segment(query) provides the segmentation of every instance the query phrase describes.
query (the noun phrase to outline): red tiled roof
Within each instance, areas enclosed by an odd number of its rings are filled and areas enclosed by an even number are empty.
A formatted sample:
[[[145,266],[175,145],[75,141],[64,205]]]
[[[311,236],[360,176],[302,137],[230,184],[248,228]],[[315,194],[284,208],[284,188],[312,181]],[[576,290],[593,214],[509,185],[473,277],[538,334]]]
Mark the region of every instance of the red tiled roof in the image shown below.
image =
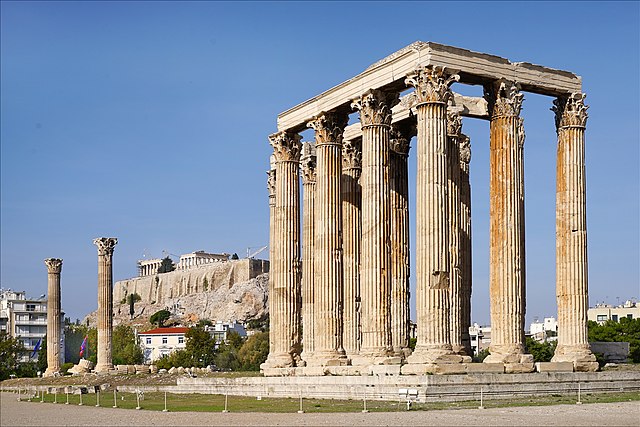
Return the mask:
[[[143,332],[138,335],[157,335],[180,334],[184,334],[190,329],[186,327],[164,327],[162,328],[158,328]]]

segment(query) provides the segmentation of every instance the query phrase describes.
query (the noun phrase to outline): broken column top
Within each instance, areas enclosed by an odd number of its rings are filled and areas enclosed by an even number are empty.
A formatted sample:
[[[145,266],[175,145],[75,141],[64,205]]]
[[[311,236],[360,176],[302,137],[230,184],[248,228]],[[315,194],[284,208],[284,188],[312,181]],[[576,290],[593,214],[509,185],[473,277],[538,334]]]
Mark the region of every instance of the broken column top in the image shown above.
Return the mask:
[[[348,108],[348,104],[368,89],[386,88],[401,91],[407,87],[404,82],[406,75],[417,67],[430,65],[443,66],[460,75],[460,83],[475,85],[481,85],[500,79],[505,79],[520,83],[521,90],[551,96],[558,96],[575,92],[581,92],[581,78],[573,73],[524,62],[511,62],[507,59],[497,56],[431,42],[417,41],[375,63],[356,76],[278,115],[278,131],[287,130],[297,132],[304,130],[308,120],[320,113],[341,108]]]

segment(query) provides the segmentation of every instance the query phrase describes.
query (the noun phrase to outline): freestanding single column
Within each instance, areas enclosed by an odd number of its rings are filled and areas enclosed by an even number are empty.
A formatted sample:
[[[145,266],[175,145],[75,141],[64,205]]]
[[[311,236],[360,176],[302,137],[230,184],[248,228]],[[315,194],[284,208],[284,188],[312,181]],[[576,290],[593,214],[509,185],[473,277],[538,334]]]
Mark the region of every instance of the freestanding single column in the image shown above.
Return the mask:
[[[524,193],[523,154],[524,132],[520,115],[523,98],[518,86],[512,82],[500,80],[485,87],[491,117],[490,130],[490,305],[492,332],[490,350],[490,354],[483,362],[488,363],[505,363],[509,372],[509,364],[519,363],[524,364],[519,370],[533,369],[533,356],[524,354],[525,284],[524,217]]]
[[[393,353],[391,338],[390,307],[390,220],[389,161],[389,133],[392,116],[391,109],[398,101],[398,94],[388,94],[378,90],[369,90],[351,104],[353,108],[359,110],[362,129],[362,171],[360,180],[362,192],[362,226],[360,280],[361,302],[361,329],[362,339],[359,355],[351,360],[353,365],[362,365],[387,363],[400,363],[400,357],[392,357]]]
[[[60,347],[61,329],[61,305],[60,278],[62,267],[62,259],[50,258],[44,260],[48,270],[48,289],[47,312],[47,368],[43,376],[53,376],[60,373],[61,361],[61,351]]]
[[[268,357],[261,369],[293,367],[299,359],[301,349],[300,324],[301,299],[300,286],[301,267],[300,256],[299,163],[301,146],[300,135],[287,132],[280,132],[269,136],[270,142],[274,149],[276,169],[275,228],[273,245],[274,257],[270,267],[272,277],[269,294],[270,330],[270,352]]]
[[[408,169],[409,141],[415,132],[415,126],[411,125],[401,129],[395,125],[391,126],[390,176],[391,220],[391,324],[392,344],[394,355],[405,357],[410,354],[409,343],[409,329],[410,317],[409,296],[410,292],[409,285],[410,266],[409,259],[409,217],[408,194]]]
[[[460,277],[461,283],[460,287],[461,291],[461,313],[462,344],[467,355],[471,356],[473,353],[471,346],[469,331],[471,324],[471,305],[472,283],[472,249],[471,206],[470,169],[471,151],[470,140],[468,136],[461,132],[459,139],[460,181],[460,255],[459,263],[461,273]]]
[[[317,366],[347,364],[347,359],[342,344],[343,284],[342,255],[342,205],[341,201],[342,149],[342,135],[348,120],[347,113],[321,113],[309,122],[308,127],[315,129],[316,157],[316,187],[315,230],[316,240],[314,249],[315,253],[314,277],[315,281],[314,322],[314,355],[310,363]]]
[[[105,372],[113,369],[112,354],[113,300],[113,283],[112,262],[114,249],[117,242],[117,238],[110,238],[102,237],[92,240],[98,249],[98,303],[97,326],[97,361],[95,369],[96,372]]]
[[[342,160],[342,203],[343,225],[343,268],[344,298],[343,325],[343,344],[347,357],[351,357],[359,352],[360,346],[360,275],[359,271],[360,259],[360,249],[362,233],[361,226],[361,211],[362,193],[359,181],[361,174],[362,161],[361,140],[355,140],[343,141]]]
[[[587,107],[584,103],[585,95],[578,92],[555,100],[556,125],[558,134],[556,201],[556,288],[558,312],[558,342],[552,362],[573,362],[575,371],[597,371],[598,364],[590,349],[587,334],[588,285],[586,210],[585,147],[584,137],[587,118]]]
[[[303,186],[303,199],[302,254],[303,258],[302,271],[302,345],[303,351],[301,357],[307,363],[313,355],[314,349],[314,278],[314,262],[315,254],[314,250],[315,234],[315,216],[316,166],[315,144],[311,142],[303,143],[301,161],[301,171]]]
[[[462,120],[459,114],[455,112],[448,112],[447,117],[447,162],[449,178],[448,183],[448,197],[450,264],[450,314],[449,318],[450,338],[453,352],[467,357],[467,362],[471,361],[466,353],[463,343],[463,321],[464,301],[462,279],[461,246],[461,179],[459,143],[462,125]]]
[[[416,298],[417,320],[417,343],[414,353],[406,360],[410,364],[449,363],[462,363],[462,357],[452,352],[449,324],[450,306],[449,226],[448,197],[447,140],[447,102],[452,95],[449,86],[460,78],[439,66],[428,66],[420,68],[407,76],[405,83],[414,87],[415,107],[417,115],[417,174],[416,197],[416,267],[417,279]],[[414,368],[408,367],[406,372]]]

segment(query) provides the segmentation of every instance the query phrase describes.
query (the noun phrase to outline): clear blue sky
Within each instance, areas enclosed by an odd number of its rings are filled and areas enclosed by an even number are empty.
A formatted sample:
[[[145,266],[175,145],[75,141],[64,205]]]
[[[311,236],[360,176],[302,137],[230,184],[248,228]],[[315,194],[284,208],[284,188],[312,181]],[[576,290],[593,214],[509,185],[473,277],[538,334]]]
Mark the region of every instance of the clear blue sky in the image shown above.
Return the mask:
[[[268,209],[265,179],[270,151],[267,136],[276,130],[277,114],[363,71],[369,65],[416,40],[437,42],[574,72],[582,77],[589,108],[587,143],[589,262],[591,303],[639,297],[639,3],[589,2],[447,2],[17,2],[1,1],[1,287],[27,291],[31,297],[46,293],[47,279],[44,257],[63,257],[62,305],[71,318],[80,318],[97,307],[97,252],[91,239],[110,235],[120,239],[114,255],[114,279],[124,279],[136,275],[136,261],[144,255],[161,258],[163,249],[175,255],[200,250],[246,254],[246,247],[268,245]],[[550,98],[525,93],[526,244],[527,256],[527,318],[555,316],[555,160],[556,138]],[[463,130],[472,137],[472,166],[474,260],[473,321],[488,323],[488,123],[466,119]],[[459,89],[455,90],[480,95],[480,88]],[[411,204],[415,205],[415,187],[412,183]],[[415,155],[409,172],[415,177]]]

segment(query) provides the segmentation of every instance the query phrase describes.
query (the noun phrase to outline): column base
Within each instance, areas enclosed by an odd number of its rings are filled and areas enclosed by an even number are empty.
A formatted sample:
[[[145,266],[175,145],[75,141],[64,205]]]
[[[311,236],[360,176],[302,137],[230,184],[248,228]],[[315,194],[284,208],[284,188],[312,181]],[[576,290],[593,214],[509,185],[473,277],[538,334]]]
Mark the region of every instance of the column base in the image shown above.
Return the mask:
[[[453,345],[452,348],[453,353],[457,354],[461,356],[465,359],[465,363],[470,363],[471,359],[471,358],[468,354],[466,349],[464,345]],[[469,360],[466,359],[468,358]]]
[[[569,346],[563,345],[559,345],[556,349],[555,353],[551,361],[554,362],[569,362],[573,363],[574,371],[579,372],[594,372],[599,370],[599,365],[594,354],[591,351],[587,343],[584,345]]]
[[[61,372],[59,368],[47,368],[43,374],[43,377],[53,377],[61,375]]]
[[[351,364],[354,366],[377,365],[394,365],[402,363],[402,358],[394,355],[392,351],[387,349],[377,349],[369,350],[365,349],[360,351],[357,355],[353,355],[351,359]]]
[[[416,346],[416,348],[410,356],[406,360],[406,364],[454,364],[461,363],[464,361],[463,357],[458,354],[456,354],[452,351],[450,346]]]
[[[489,349],[490,354],[484,359],[483,363],[502,363],[506,364],[523,363],[533,363],[534,360],[532,355],[524,353],[524,345],[516,343],[515,344],[497,345],[490,346]]]
[[[102,364],[97,364],[94,369],[95,372],[98,373],[107,373],[107,372],[115,370],[115,368],[113,364],[108,364],[104,363]]]
[[[307,367],[330,366],[346,366],[350,364],[350,361],[347,357],[344,352],[337,351],[325,352],[314,352],[313,356],[305,360]]]
[[[261,370],[265,369],[274,368],[288,368],[295,367],[296,365],[295,361],[291,354],[287,353],[273,354],[270,353],[267,359],[264,363],[259,366]]]

